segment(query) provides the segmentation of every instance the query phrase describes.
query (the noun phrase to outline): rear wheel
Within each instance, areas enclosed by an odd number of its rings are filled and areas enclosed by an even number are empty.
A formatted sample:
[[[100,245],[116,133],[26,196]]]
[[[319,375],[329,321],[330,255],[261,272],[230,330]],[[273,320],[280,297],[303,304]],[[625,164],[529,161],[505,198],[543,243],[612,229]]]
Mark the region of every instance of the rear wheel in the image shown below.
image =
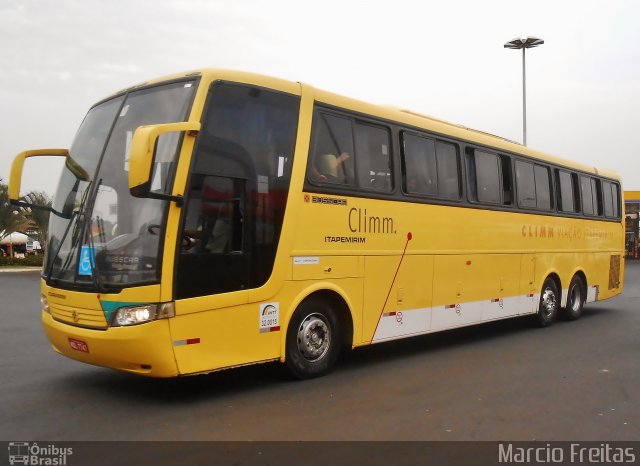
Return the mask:
[[[341,339],[339,322],[330,304],[322,300],[310,300],[302,303],[295,312],[288,326],[286,346],[286,363],[289,370],[296,378],[305,379],[321,376],[329,372],[338,358],[342,339]]]
[[[567,304],[563,311],[563,316],[568,320],[576,320],[582,315],[586,296],[585,287],[582,279],[578,276],[574,276],[570,284],[568,291]]]
[[[558,288],[555,281],[551,278],[547,278],[543,285],[541,293],[538,313],[536,314],[537,322],[540,327],[547,327],[554,323],[557,317],[560,302]]]

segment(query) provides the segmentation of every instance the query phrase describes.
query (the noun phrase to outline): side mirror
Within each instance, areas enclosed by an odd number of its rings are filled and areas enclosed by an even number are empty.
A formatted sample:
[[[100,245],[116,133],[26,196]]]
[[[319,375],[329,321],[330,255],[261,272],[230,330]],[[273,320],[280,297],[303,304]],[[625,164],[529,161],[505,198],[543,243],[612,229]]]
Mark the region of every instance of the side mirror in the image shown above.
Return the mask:
[[[20,190],[24,163],[27,158],[40,156],[51,157],[66,157],[66,165],[72,173],[82,180],[88,181],[90,178],[86,171],[81,167],[70,157],[68,149],[41,149],[22,152],[16,156],[12,164],[9,182],[9,199],[12,204],[20,204]]]
[[[187,135],[193,137],[199,132],[201,125],[199,122],[181,122],[175,123],[140,126],[136,129],[131,142],[129,158],[129,176],[128,181],[131,194],[136,197],[147,197],[173,200],[181,203],[182,198],[159,193],[151,191],[152,177],[158,139],[162,134],[174,132],[183,132]]]

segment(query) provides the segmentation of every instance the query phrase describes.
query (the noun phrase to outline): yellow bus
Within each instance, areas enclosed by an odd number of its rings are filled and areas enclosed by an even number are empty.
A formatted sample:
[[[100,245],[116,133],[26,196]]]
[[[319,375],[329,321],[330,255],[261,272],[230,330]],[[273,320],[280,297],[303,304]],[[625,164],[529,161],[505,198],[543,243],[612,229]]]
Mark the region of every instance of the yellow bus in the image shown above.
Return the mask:
[[[570,320],[581,316],[584,304],[620,295],[623,287],[624,218],[619,177],[611,172],[545,155],[508,140],[404,110],[371,105],[292,82],[241,72],[211,69],[167,77],[128,88],[94,105],[85,117],[70,148],[28,151],[17,155],[11,171],[10,198],[19,204],[23,162],[30,157],[55,155],[66,159],[51,212],[41,290],[43,328],[55,351],[79,361],[146,376],[172,377],[270,361],[282,361],[298,379],[328,373],[343,349],[529,314],[541,326],[551,325],[559,314]]]

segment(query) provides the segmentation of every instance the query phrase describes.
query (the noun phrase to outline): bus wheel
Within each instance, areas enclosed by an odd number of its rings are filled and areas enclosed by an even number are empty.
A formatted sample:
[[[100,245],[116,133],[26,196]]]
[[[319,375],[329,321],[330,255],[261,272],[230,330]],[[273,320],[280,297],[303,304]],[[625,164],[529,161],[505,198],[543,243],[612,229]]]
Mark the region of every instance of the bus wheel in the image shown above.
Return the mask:
[[[293,376],[300,379],[306,379],[321,376],[327,373],[331,370],[339,355],[341,343],[339,323],[335,313],[327,302],[321,300],[313,299],[302,303],[293,316],[288,326],[286,345],[286,363]]]
[[[584,292],[585,288],[582,279],[578,276],[574,276],[570,284],[568,291],[567,304],[563,311],[563,316],[568,320],[577,320],[582,314],[586,297]]]
[[[559,298],[558,289],[555,281],[550,277],[545,280],[543,285],[540,298],[539,309],[537,315],[537,322],[540,327],[546,327],[551,325],[556,319],[559,307]]]

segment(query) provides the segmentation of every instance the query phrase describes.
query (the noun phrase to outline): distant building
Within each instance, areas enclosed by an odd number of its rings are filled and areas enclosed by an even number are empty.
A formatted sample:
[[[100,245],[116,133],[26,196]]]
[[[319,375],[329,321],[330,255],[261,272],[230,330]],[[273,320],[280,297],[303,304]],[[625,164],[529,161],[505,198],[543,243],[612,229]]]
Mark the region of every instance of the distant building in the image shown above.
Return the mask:
[[[640,204],[640,191],[625,191],[624,194],[626,222],[626,245],[627,257],[636,259],[640,258],[640,226],[639,222]]]
[[[2,255],[16,256],[17,255],[23,256],[26,252],[27,243],[30,239],[27,235],[19,232],[13,232],[3,238],[0,242],[0,247],[4,253],[0,253]]]

